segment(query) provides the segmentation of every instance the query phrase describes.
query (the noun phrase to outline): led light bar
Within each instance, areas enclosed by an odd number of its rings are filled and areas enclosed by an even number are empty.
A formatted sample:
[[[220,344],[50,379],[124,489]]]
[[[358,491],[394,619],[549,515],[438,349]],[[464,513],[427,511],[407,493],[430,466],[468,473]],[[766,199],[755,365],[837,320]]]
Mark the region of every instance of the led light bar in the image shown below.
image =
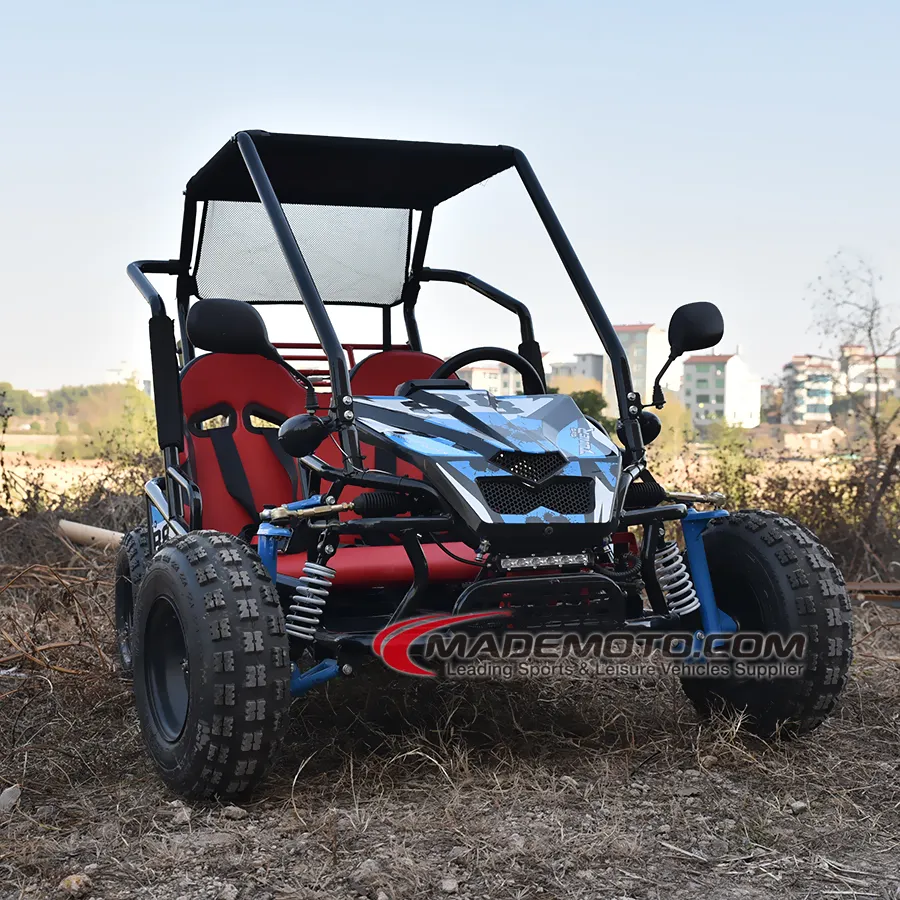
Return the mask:
[[[564,554],[540,556],[513,557],[501,558],[500,567],[507,570],[529,568],[536,569],[569,567],[573,566],[586,567],[591,565],[591,555],[587,551],[575,554]]]

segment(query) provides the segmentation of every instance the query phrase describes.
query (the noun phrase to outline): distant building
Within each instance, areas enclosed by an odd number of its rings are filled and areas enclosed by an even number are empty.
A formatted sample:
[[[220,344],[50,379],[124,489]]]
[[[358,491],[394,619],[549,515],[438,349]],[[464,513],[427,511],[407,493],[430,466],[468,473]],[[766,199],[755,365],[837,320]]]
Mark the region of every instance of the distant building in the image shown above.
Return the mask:
[[[111,367],[106,370],[105,382],[109,384],[123,384],[128,383],[136,379],[138,374],[134,367],[130,365],[127,361],[123,361],[117,366]]]
[[[898,357],[894,355],[881,356],[877,360],[860,345],[845,345],[840,348],[840,357],[836,364],[837,374],[834,383],[834,393],[837,397],[852,395],[865,397],[865,405],[871,408],[896,392],[898,385]]]
[[[468,382],[473,389],[486,390],[493,394],[500,396],[509,396],[523,393],[522,378],[518,372],[509,366],[501,364],[493,365],[474,365],[456,370],[459,377]]]
[[[639,392],[644,403],[650,403],[655,378],[665,363],[669,355],[669,349],[667,330],[654,324],[614,325],[628,360],[634,389]],[[681,360],[676,360],[669,369],[663,379],[662,385],[670,394],[680,392],[682,385],[682,372],[683,368]],[[611,368],[607,359],[605,363],[603,377],[604,395],[610,408],[617,409],[617,404]]]
[[[603,393],[604,359],[603,354],[586,353],[584,354],[575,354],[575,360],[550,364],[549,386],[557,389],[560,393],[569,394],[578,391],[586,391],[591,390]]]
[[[119,365],[107,369],[104,382],[108,384],[130,384],[152,397],[152,382],[148,379],[144,378],[138,369],[126,361],[122,361]]]
[[[830,422],[835,386],[839,370],[836,360],[825,357],[807,354],[794,356],[783,368],[783,399],[781,417],[781,423],[789,425],[804,425]]]
[[[846,432],[837,426],[827,423],[814,423],[801,425],[779,424],[762,424],[750,432],[751,441],[758,447],[768,446],[797,458],[813,459],[824,456],[829,456],[841,451],[846,445]]]
[[[786,432],[783,437],[785,449],[800,456],[811,458],[834,454],[846,442],[846,432],[834,425],[828,425],[815,432]]]
[[[858,398],[869,409],[898,393],[898,357],[894,355],[881,356],[877,360],[861,345],[845,345],[840,348],[839,359],[815,355],[795,355],[784,368],[784,398],[781,421],[785,424],[801,425],[831,422],[836,409],[846,409],[850,397]]]
[[[760,415],[761,381],[737,354],[725,355],[699,355],[690,357],[684,362],[683,381],[683,401],[690,413],[695,425],[707,425],[717,421],[724,421],[728,424],[749,428],[759,425]]]

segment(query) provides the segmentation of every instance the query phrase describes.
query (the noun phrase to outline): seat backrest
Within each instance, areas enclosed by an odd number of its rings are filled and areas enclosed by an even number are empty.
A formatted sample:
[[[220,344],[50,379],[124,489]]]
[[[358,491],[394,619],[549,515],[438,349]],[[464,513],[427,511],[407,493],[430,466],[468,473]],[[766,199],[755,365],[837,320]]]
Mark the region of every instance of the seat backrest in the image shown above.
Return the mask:
[[[438,357],[423,352],[408,350],[392,350],[375,353],[361,360],[351,371],[350,385],[352,394],[358,396],[393,396],[396,387],[408,380],[429,378],[443,361]],[[421,471],[391,453],[361,442],[361,450],[366,468],[374,468],[418,478],[422,477]],[[340,451],[333,441],[327,440],[315,453],[331,465],[340,467],[343,463]],[[341,500],[350,500],[367,490],[348,486],[341,494]],[[344,518],[352,517],[352,514],[344,514]]]
[[[396,388],[405,381],[430,378],[443,361],[438,357],[420,351],[406,350],[392,350],[375,353],[361,360],[351,371],[351,389],[353,394],[365,396],[393,396]]]
[[[277,442],[277,426],[287,418],[306,411],[306,391],[283,366],[271,360],[248,354],[210,353],[193,359],[181,373],[181,386],[186,428],[186,452],[183,459],[200,490],[203,504],[202,526],[235,534],[252,522],[263,505],[288,502],[302,495],[301,474],[296,461],[281,450]]]

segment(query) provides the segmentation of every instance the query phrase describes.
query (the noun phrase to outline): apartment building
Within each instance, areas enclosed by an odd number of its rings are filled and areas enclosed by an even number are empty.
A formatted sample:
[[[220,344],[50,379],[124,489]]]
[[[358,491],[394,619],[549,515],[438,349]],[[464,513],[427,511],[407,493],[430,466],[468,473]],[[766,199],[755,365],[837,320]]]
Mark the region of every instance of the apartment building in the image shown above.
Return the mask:
[[[504,364],[496,364],[492,365],[474,365],[456,370],[459,377],[468,382],[473,389],[486,390],[498,396],[510,396],[523,393],[522,379],[520,374],[514,369]]]
[[[834,360],[823,356],[805,354],[793,356],[790,362],[783,367],[783,395],[781,423],[792,425],[804,425],[830,422],[835,387],[839,372],[838,363]]]
[[[614,325],[628,360],[634,387],[646,403],[650,402],[655,378],[667,359],[670,351],[667,330],[653,324]],[[663,379],[662,384],[670,396],[681,392],[683,364],[680,359],[673,362]],[[603,391],[610,408],[616,410],[617,406],[611,368],[607,359],[604,364]]]
[[[549,386],[557,389],[560,393],[569,394],[579,391],[592,390],[603,393],[604,359],[603,354],[587,353],[585,354],[575,354],[575,360],[555,363],[550,364]]]
[[[707,425],[717,421],[747,428],[756,427],[760,422],[761,380],[737,354],[721,355],[694,355],[685,360],[683,375],[683,402],[690,412],[695,425]]]
[[[834,397],[842,397],[853,395],[865,397],[865,404],[871,408],[897,392],[898,384],[898,357],[894,355],[881,356],[876,360],[862,345],[845,345],[840,348],[840,355],[836,365],[837,370],[834,382]]]
[[[881,356],[876,360],[862,345],[847,345],[841,346],[838,359],[809,354],[794,356],[783,368],[784,399],[782,410],[782,424],[802,425],[832,422],[835,405],[846,407],[849,396],[861,399],[865,405],[871,408],[897,393],[900,382],[898,378],[898,357],[894,355]]]

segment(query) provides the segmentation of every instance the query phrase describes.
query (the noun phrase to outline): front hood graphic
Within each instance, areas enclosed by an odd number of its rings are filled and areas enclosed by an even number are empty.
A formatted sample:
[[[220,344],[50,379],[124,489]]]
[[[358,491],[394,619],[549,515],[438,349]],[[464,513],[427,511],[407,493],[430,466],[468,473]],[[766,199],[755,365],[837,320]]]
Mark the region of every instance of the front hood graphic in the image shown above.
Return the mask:
[[[614,498],[621,467],[620,453],[609,437],[587,420],[570,397],[562,395],[496,397],[483,390],[419,390],[409,397],[354,397],[354,405],[361,437],[418,466],[469,523],[606,523],[612,519]],[[530,481],[518,476],[509,467],[490,461],[514,454],[559,454],[559,466],[547,478]],[[552,485],[576,486],[581,492],[592,491],[591,509],[582,495],[578,512],[566,511],[568,501]],[[504,478],[504,485],[497,484],[487,499],[483,490],[485,478]],[[495,498],[503,491],[514,494],[511,500],[498,502]],[[526,509],[532,496],[536,506]]]

